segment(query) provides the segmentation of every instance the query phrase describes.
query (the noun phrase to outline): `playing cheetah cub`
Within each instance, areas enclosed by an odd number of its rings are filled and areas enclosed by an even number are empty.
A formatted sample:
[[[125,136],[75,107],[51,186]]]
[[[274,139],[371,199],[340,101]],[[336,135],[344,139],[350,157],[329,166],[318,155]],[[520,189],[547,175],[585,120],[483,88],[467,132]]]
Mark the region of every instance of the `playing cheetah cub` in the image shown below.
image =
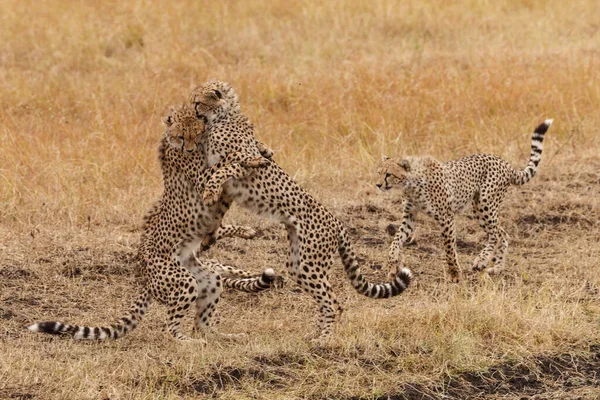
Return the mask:
[[[280,221],[287,229],[290,251],[287,267],[300,287],[316,300],[320,312],[318,341],[327,340],[331,335],[333,325],[341,310],[328,278],[337,254],[341,257],[347,277],[357,292],[372,298],[388,298],[402,293],[409,285],[412,275],[408,269],[401,269],[389,283],[371,283],[361,274],[349,236],[343,224],[273,161],[267,167],[257,169],[250,177],[231,180],[222,186],[224,195],[229,196],[241,206],[259,215]],[[206,132],[202,138],[202,143],[209,165],[215,165],[232,151],[255,157],[261,155],[256,143],[253,126],[241,111],[237,95],[231,86],[224,82],[212,80],[194,90],[189,98],[199,118],[206,118]],[[204,197],[208,204],[219,200],[221,195],[221,185],[207,185]]]
[[[207,207],[201,199],[205,183],[209,177],[216,184],[221,185],[228,179],[246,177],[266,163],[264,158],[232,153],[211,168],[206,168],[206,161],[198,143],[204,130],[204,123],[197,119],[194,111],[184,105],[173,109],[163,121],[166,126],[166,131],[160,146],[159,157],[163,173],[164,191],[160,200],[146,216],[138,254],[138,261],[145,278],[144,286],[127,315],[113,325],[101,327],[91,327],[63,324],[59,322],[44,322],[31,325],[29,329],[34,332],[71,335],[76,339],[116,339],[135,328],[142,319],[152,297],[168,307],[168,331],[175,339],[184,340],[190,339],[180,332],[180,324],[186,312],[195,305],[196,311],[194,329],[204,333],[215,333],[210,326],[211,318],[224,286],[248,292],[254,292],[267,289],[274,278],[274,270],[267,269],[258,277],[214,261],[200,261],[193,254],[201,241],[208,237],[239,236],[248,238],[254,235],[254,231],[246,227],[224,226],[220,228],[222,218],[230,203],[223,202]],[[237,337],[240,335],[221,335],[229,337]]]
[[[525,169],[521,171],[513,169],[510,164],[497,156],[485,154],[477,154],[444,163],[438,161],[431,157],[408,157],[404,159],[384,157],[378,169],[379,178],[376,186],[382,190],[388,190],[394,187],[400,188],[405,198],[403,220],[393,240],[389,251],[388,262],[392,277],[403,264],[400,253],[402,246],[412,235],[414,228],[414,219],[417,211],[422,211],[433,217],[441,226],[449,273],[453,281],[459,281],[460,267],[456,256],[454,215],[459,212],[470,202],[480,225],[488,235],[488,242],[473,264],[473,270],[484,270],[491,261],[495,266],[486,271],[491,274],[500,272],[504,267],[505,256],[508,248],[507,235],[503,229],[498,226],[498,211],[505,197],[509,185],[521,185],[527,183],[536,173],[541,158],[543,137],[554,120],[548,119],[538,126],[533,133],[530,159]]]

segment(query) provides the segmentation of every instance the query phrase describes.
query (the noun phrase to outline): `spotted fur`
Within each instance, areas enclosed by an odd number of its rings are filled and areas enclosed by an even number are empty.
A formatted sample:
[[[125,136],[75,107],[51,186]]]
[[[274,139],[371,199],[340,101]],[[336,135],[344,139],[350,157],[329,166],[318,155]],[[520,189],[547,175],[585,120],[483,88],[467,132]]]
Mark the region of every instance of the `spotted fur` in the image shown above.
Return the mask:
[[[318,341],[329,339],[335,321],[342,310],[329,281],[329,274],[337,252],[341,256],[346,274],[356,291],[366,296],[374,298],[389,298],[402,293],[408,286],[412,277],[410,270],[404,268],[388,283],[369,283],[361,273],[347,232],[342,223],[312,196],[303,189],[272,160],[267,167],[258,169],[253,176],[230,181],[222,186],[224,193],[243,207],[259,215],[280,221],[287,229],[290,251],[287,267],[300,287],[316,300],[320,312]],[[260,152],[256,145],[253,126],[241,111],[237,95],[231,86],[223,82],[212,80],[192,91],[190,101],[200,118],[207,118],[206,133],[201,139],[209,165],[215,165],[230,152],[238,152],[251,156],[259,156]],[[204,197],[208,203],[219,200],[221,186],[207,184]]]
[[[210,177],[221,185],[228,179],[245,177],[252,173],[253,169],[264,164],[263,157],[248,157],[234,152],[210,168],[206,168],[206,161],[203,153],[197,145],[204,130],[204,124],[196,118],[195,112],[185,105],[174,109],[163,121],[167,127],[159,152],[164,181],[164,192],[159,202],[155,204],[146,217],[138,257],[141,269],[145,276],[145,284],[128,313],[113,325],[100,327],[91,327],[63,324],[59,322],[44,322],[31,325],[29,329],[35,332],[72,335],[74,339],[98,339],[119,338],[136,327],[143,317],[152,298],[168,306],[168,331],[175,339],[184,340],[190,339],[180,332],[180,323],[186,312],[195,305],[196,311],[194,328],[204,333],[212,333],[210,325],[211,318],[224,286],[248,292],[257,292],[267,289],[274,278],[274,270],[266,269],[259,278],[214,261],[200,261],[193,252],[206,237],[240,236],[251,237],[254,232],[251,228],[230,226],[223,227],[215,234],[230,203],[225,199],[210,207],[204,204],[201,196],[206,180]]]
[[[540,124],[534,131],[532,139],[532,148],[529,162],[524,170],[515,170],[504,160],[494,155],[477,154],[444,163],[438,161],[431,157],[408,157],[404,159],[391,159],[385,156],[378,170],[379,178],[377,185],[382,191],[397,187],[403,191],[405,199],[403,220],[391,244],[388,259],[391,275],[395,274],[399,266],[403,265],[400,254],[403,243],[410,239],[414,231],[414,221],[417,211],[423,211],[434,218],[441,226],[449,273],[453,281],[459,281],[460,267],[457,260],[454,215],[462,210],[470,202],[480,225],[488,235],[488,242],[473,264],[474,270],[485,270],[490,261],[494,264],[493,268],[486,269],[488,273],[497,273],[504,269],[505,257],[508,246],[508,236],[504,230],[498,226],[498,212],[506,195],[508,186],[525,184],[535,175],[541,158],[543,137],[553,122],[549,119]]]

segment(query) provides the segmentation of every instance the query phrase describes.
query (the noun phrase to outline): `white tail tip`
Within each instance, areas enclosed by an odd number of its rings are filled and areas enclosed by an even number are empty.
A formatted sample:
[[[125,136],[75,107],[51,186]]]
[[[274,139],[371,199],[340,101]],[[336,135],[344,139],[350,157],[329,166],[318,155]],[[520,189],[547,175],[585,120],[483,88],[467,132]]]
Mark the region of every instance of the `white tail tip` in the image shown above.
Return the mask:
[[[36,324],[31,325],[26,328],[32,332],[39,332],[39,326],[36,322]]]
[[[413,274],[410,269],[409,269],[405,267],[401,269],[402,274],[403,273],[412,279],[413,278]]]
[[[544,122],[545,125],[550,126],[552,125],[553,121],[553,119],[546,119]]]
[[[272,268],[268,268],[264,270],[263,273],[264,274],[271,277],[274,276],[275,276],[275,272]]]

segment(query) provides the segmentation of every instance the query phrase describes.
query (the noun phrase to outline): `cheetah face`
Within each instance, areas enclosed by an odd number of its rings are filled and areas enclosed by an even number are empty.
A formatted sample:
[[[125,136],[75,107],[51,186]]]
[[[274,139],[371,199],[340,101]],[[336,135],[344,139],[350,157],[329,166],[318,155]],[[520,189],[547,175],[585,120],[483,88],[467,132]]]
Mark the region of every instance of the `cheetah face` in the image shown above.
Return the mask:
[[[190,103],[194,108],[197,117],[205,116],[220,107],[224,107],[226,104],[224,97],[223,88],[221,88],[219,82],[215,80],[211,80],[201,85],[192,91],[189,99]]]
[[[181,105],[171,109],[170,113],[165,117],[161,119],[166,128],[165,135],[169,143],[173,148],[181,150],[184,154],[192,154],[199,146],[200,141],[205,128],[205,124],[203,120],[197,118],[194,110],[186,105]]]
[[[385,191],[392,189],[394,187],[403,187],[407,176],[407,172],[410,171],[410,166],[407,160],[393,159],[383,155],[382,161],[377,170],[378,178],[376,185],[380,190]]]

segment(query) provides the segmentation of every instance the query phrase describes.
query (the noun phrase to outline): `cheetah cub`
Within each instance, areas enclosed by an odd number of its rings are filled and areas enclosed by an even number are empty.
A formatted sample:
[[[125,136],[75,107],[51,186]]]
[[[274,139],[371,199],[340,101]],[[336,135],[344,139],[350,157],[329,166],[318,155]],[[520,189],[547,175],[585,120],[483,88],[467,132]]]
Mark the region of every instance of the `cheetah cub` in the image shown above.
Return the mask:
[[[240,179],[248,176],[265,165],[265,159],[261,157],[246,156],[233,152],[209,169],[199,142],[204,130],[204,124],[189,107],[183,105],[172,109],[169,115],[163,119],[166,129],[159,151],[159,158],[163,172],[164,190],[161,198],[146,215],[138,255],[138,262],[144,277],[144,284],[133,303],[129,312],[112,325],[91,327],[65,324],[53,321],[33,324],[27,328],[34,332],[71,335],[75,339],[99,340],[119,338],[135,328],[143,318],[152,298],[168,307],[167,329],[173,338],[184,341],[191,339],[180,331],[180,325],[186,313],[195,308],[194,330],[202,334],[218,334],[211,326],[211,320],[224,286],[247,292],[256,292],[268,289],[276,274],[269,268],[257,277],[243,271],[209,260],[202,261],[195,257],[194,251],[206,237],[240,236],[246,238],[253,237],[254,231],[248,227],[221,226],[222,217],[230,205],[224,200],[209,207],[201,200],[205,185],[209,178],[220,186],[230,179]],[[231,338],[239,338],[240,334],[219,334]],[[205,342],[200,337],[197,342]]]
[[[408,157],[404,159],[384,157],[378,169],[379,178],[376,186],[383,191],[396,187],[402,190],[405,198],[403,220],[392,242],[388,255],[389,275],[394,276],[403,263],[400,254],[402,246],[413,234],[416,211],[422,211],[431,216],[441,225],[449,274],[454,282],[458,282],[461,269],[457,261],[454,216],[470,202],[480,225],[488,235],[488,242],[474,262],[473,270],[485,270],[491,261],[494,267],[487,269],[487,273],[492,274],[502,271],[508,246],[508,236],[504,230],[498,226],[498,211],[505,197],[509,185],[524,185],[536,174],[541,158],[543,137],[554,120],[548,119],[538,126],[533,133],[530,159],[524,170],[519,171],[512,168],[508,162],[496,156],[487,154],[477,154],[444,163],[427,156],[423,157]]]
[[[208,181],[204,194],[205,204],[211,204],[224,196],[230,197],[242,207],[258,215],[281,222],[287,230],[289,247],[289,258],[286,265],[298,285],[316,301],[319,313],[318,330],[313,340],[324,343],[331,338],[334,326],[342,311],[329,279],[337,255],[341,258],[347,278],[358,293],[371,298],[390,298],[405,292],[413,277],[409,269],[403,268],[389,282],[381,283],[370,281],[362,274],[346,227],[316,199],[304,189],[273,160],[265,167],[256,169],[253,174],[246,177],[232,180],[223,185],[212,185]],[[202,145],[209,165],[216,165],[234,151],[253,157],[259,156],[264,152],[257,143],[253,126],[241,109],[238,96],[233,88],[225,82],[210,80],[194,90],[189,98],[198,116],[207,119],[206,131],[202,138]]]

